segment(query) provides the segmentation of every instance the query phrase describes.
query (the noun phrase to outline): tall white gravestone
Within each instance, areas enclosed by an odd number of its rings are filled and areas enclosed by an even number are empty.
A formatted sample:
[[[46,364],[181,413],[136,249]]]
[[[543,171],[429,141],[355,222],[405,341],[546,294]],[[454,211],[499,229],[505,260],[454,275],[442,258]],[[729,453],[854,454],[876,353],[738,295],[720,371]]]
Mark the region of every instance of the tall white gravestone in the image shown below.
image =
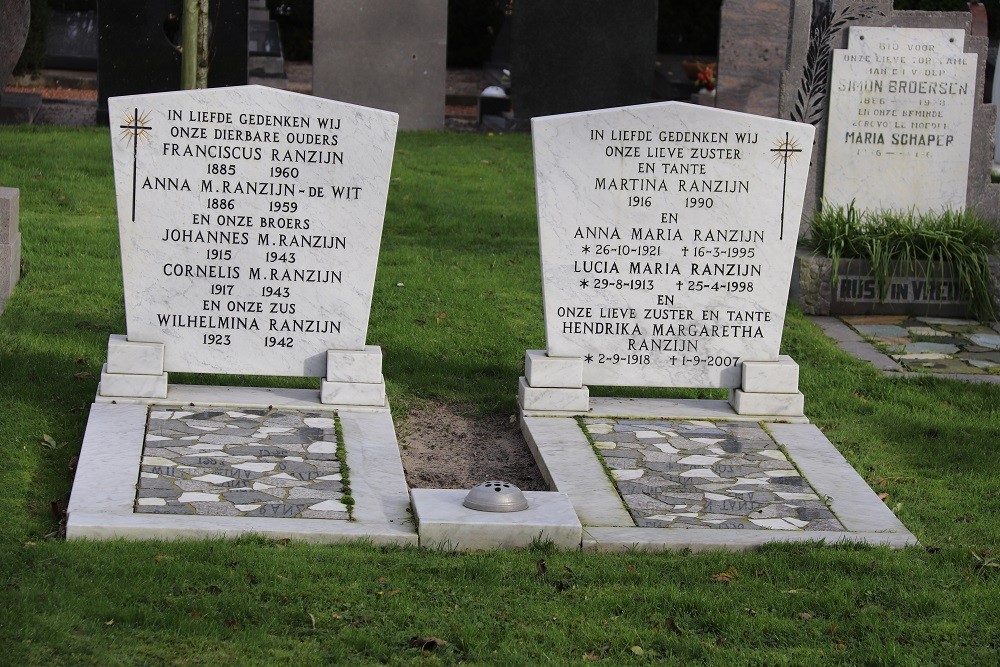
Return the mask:
[[[586,405],[586,385],[652,386],[745,388],[744,362],[779,363],[779,347],[814,130],[812,125],[671,102],[538,118],[532,120],[547,344],[547,351],[529,351],[521,391],[522,408],[575,410]]]
[[[259,86],[119,97],[109,100],[128,332],[127,341],[113,337],[110,348],[126,349],[124,368],[112,368],[115,355],[109,350],[109,373],[136,374],[132,356],[162,351],[162,371],[321,376],[337,380],[327,358],[339,351],[365,356],[365,343],[397,123],[396,114]],[[340,366],[354,364],[351,354],[340,357]]]
[[[977,54],[964,52],[965,30],[905,28],[850,27],[848,48],[833,51],[823,198],[833,205],[854,205],[868,210],[937,211],[966,208],[969,164],[976,93]]]

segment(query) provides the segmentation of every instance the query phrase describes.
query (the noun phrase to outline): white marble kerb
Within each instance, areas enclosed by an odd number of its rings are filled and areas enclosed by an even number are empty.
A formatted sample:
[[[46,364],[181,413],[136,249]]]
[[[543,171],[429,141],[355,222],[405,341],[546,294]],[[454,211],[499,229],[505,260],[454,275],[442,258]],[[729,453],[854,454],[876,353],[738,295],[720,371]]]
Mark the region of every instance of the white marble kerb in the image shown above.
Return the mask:
[[[548,356],[583,358],[583,381],[590,385],[739,387],[741,360],[767,361],[777,359],[814,132],[813,126],[716,109],[671,102],[536,118],[532,122]]]
[[[848,48],[833,52],[823,197],[830,203],[843,206],[854,202],[858,208],[929,211],[964,208],[966,204],[978,55],[964,52],[965,30],[938,29],[850,27]]]
[[[364,350],[398,117],[392,113],[259,86],[248,86],[111,98],[109,102],[128,333],[130,342],[163,343],[165,371],[324,376],[327,350]]]

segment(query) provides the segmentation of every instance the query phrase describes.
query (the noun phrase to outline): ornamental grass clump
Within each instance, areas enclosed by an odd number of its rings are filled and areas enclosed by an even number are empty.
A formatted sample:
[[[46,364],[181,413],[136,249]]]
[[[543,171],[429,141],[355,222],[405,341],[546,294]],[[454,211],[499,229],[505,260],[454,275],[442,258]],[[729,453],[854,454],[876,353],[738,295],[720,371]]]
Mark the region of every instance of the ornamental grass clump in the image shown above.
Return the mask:
[[[940,277],[944,266],[950,266],[974,317],[984,322],[996,319],[998,311],[994,300],[988,256],[997,250],[1000,232],[972,211],[946,211],[942,213],[925,213],[859,210],[852,204],[846,207],[825,205],[812,218],[810,235],[804,241],[806,246],[833,259],[833,282],[837,282],[837,267],[841,259],[864,259],[871,263],[872,273],[879,285],[880,299],[884,300],[891,275],[922,275],[929,280]]]

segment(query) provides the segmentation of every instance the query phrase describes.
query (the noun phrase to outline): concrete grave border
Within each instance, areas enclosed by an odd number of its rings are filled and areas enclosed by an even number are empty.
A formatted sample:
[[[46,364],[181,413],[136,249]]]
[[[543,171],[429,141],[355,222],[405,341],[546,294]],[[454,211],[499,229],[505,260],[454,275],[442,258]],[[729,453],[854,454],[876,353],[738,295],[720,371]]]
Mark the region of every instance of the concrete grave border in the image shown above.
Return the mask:
[[[91,409],[68,508],[67,539],[213,539],[255,534],[273,539],[294,538],[312,542],[327,543],[361,540],[377,544],[417,545],[418,537],[408,510],[409,496],[388,404],[380,409],[320,404],[316,390],[172,385],[166,399],[108,399],[100,396]],[[236,408],[270,407],[336,413],[341,421],[350,471],[355,521],[135,513],[133,509],[145,436],[147,408],[152,403],[159,405]]]
[[[688,419],[761,422],[822,499],[823,497],[847,531],[798,531],[659,528],[637,527],[578,423],[564,412],[546,415],[537,411],[521,413],[521,428],[550,489],[567,494],[583,525],[582,549],[586,551],[671,550],[742,550],[777,542],[823,541],[829,543],[855,542],[896,548],[919,544],[915,538],[816,426],[801,418],[738,415],[726,401],[592,398],[588,417]]]

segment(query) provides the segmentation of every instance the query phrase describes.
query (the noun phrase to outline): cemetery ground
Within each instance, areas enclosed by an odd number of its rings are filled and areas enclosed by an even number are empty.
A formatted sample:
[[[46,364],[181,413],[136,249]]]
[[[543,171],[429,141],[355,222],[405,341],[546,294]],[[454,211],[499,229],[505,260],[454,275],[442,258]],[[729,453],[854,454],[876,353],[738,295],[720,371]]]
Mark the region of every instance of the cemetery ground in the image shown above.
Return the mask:
[[[0,184],[20,188],[24,273],[0,320],[0,485],[5,510],[0,518],[0,635],[9,664],[412,663],[669,662],[707,664],[994,664],[1000,651],[1000,550],[1000,387],[923,377],[892,379],[842,352],[793,307],[786,323],[783,350],[799,363],[807,413],[922,543],[902,550],[847,545],[787,544],[738,553],[566,553],[540,543],[524,551],[472,553],[352,544],[329,546],[247,537],[234,541],[172,542],[65,542],[58,529],[109,335],[125,328],[109,140],[106,129],[0,128]],[[403,132],[397,143],[368,341],[384,350],[387,387],[400,436],[438,421],[441,448],[450,446],[448,413],[500,429],[515,411],[515,396],[524,350],[544,347],[531,148],[527,137]],[[314,386],[307,380],[171,375],[171,382]],[[596,394],[669,396],[664,390],[599,389]],[[718,390],[685,393],[685,397],[722,397]]]

